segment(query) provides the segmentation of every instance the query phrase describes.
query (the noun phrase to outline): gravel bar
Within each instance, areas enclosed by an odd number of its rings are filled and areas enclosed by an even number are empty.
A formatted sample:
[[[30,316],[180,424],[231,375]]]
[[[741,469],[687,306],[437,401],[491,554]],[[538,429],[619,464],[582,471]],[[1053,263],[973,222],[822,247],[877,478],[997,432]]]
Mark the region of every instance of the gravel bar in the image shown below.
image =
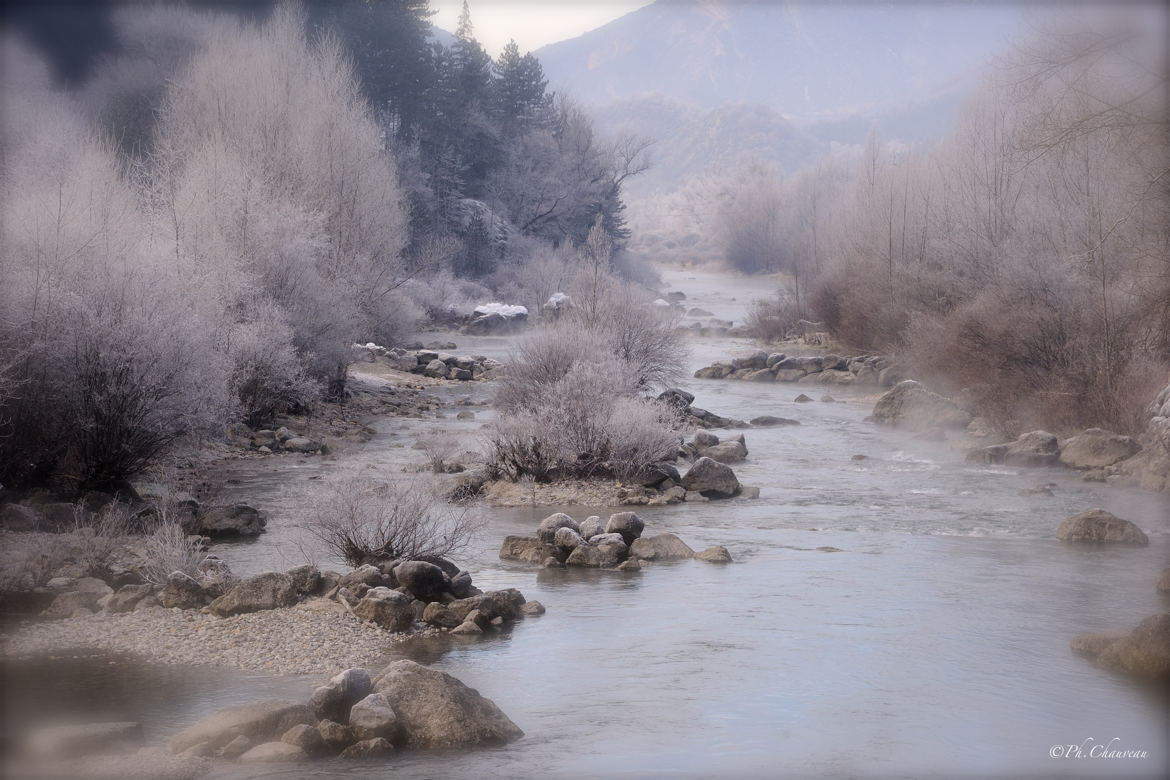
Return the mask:
[[[69,649],[87,648],[136,654],[151,662],[175,665],[212,665],[280,675],[329,675],[351,667],[366,666],[387,653],[408,635],[391,633],[350,616],[338,603],[319,599],[291,607],[223,618],[193,610],[166,609],[159,607],[119,614],[100,613],[54,621],[27,624],[0,638],[0,654],[9,657],[42,656]]]

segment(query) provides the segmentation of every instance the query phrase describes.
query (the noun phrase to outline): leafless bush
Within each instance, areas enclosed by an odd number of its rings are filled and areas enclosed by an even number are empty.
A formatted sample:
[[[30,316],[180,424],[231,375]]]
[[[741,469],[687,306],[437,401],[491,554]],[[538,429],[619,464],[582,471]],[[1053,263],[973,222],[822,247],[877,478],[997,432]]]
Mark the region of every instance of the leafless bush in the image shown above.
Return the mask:
[[[171,573],[178,571],[206,585],[226,584],[232,577],[224,565],[206,551],[201,541],[187,534],[179,522],[165,518],[157,527],[138,547],[138,571],[146,582],[160,586],[164,585]]]
[[[451,557],[466,549],[482,525],[482,520],[472,509],[448,505],[427,485],[417,482],[377,482],[366,479],[349,479],[326,484],[320,496],[309,505],[303,525],[308,534],[324,545],[326,549],[352,566],[401,558]]]
[[[445,473],[452,460],[459,454],[460,444],[459,438],[449,433],[437,433],[420,438],[419,443],[429,466],[433,473],[440,474]]]
[[[798,325],[799,321],[809,319],[809,312],[797,302],[795,298],[779,291],[774,297],[754,301],[747,315],[745,324],[751,336],[756,339],[767,342],[782,342]]]
[[[89,512],[80,505],[75,505],[73,526],[62,541],[72,548],[72,559],[84,568],[88,575],[99,575],[109,568],[110,564],[123,552],[134,526],[129,507],[117,502],[112,502],[96,512]]]

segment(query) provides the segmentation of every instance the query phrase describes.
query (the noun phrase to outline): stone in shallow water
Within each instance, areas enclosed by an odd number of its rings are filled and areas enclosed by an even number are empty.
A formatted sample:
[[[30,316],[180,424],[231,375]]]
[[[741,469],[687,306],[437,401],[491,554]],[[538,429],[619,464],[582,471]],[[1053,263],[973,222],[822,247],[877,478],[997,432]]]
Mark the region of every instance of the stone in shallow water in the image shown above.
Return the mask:
[[[1102,509],[1092,509],[1065,519],[1057,529],[1056,536],[1063,541],[1103,543],[1115,543],[1145,546],[1149,541],[1145,533],[1132,522],[1120,518]]]
[[[309,756],[298,746],[279,741],[262,743],[242,754],[239,759],[241,763],[249,763],[289,762],[305,760]]]

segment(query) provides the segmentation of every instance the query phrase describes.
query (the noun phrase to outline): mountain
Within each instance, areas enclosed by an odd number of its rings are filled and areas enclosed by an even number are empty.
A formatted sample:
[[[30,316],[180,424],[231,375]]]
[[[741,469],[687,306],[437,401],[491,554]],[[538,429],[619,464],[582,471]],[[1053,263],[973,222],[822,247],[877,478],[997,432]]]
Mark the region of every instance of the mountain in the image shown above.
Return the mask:
[[[800,123],[878,114],[909,104],[921,105],[969,85],[981,67],[1018,25],[1021,11],[1011,4],[941,3],[797,3],[703,0],[659,0],[579,37],[546,46],[536,52],[553,87],[564,90],[582,102],[595,105],[656,93],[709,110],[727,103],[759,103]]]

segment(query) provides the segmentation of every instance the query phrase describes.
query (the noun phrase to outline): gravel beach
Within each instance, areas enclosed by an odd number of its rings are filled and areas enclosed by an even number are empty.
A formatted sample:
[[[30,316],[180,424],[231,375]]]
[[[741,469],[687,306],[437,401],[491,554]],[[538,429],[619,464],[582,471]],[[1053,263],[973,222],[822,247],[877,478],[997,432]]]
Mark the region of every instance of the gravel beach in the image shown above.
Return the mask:
[[[202,664],[282,675],[316,674],[329,675],[351,667],[369,665],[405,638],[405,634],[393,634],[354,618],[335,602],[318,599],[292,607],[222,618],[192,610],[166,609],[159,607],[120,614],[102,613],[47,622],[30,623],[0,636],[0,654],[9,657],[45,655],[70,649],[89,648],[138,654],[148,661],[176,665]]]

